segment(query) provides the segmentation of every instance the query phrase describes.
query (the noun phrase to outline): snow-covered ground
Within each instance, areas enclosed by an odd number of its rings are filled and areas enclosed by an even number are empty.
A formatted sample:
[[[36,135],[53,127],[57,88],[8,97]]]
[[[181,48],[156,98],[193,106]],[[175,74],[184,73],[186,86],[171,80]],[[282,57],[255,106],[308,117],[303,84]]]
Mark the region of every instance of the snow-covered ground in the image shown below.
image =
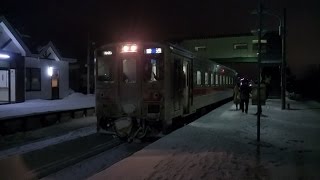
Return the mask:
[[[312,101],[306,102],[287,101],[291,104],[291,110],[281,110],[281,101],[272,99],[267,101],[266,106],[263,106],[263,115],[261,119],[261,139],[260,148],[256,143],[257,118],[254,114],[256,113],[256,106],[250,106],[248,115],[237,111],[232,103],[228,103],[204,116],[196,121],[168,135],[129,157],[115,164],[109,168],[91,177],[90,179],[127,179],[134,180],[147,179],[166,180],[213,179],[320,179],[320,104]]]
[[[95,96],[91,94],[90,95],[86,95],[79,93],[74,93],[62,99],[56,100],[41,100],[43,99],[28,100],[22,103],[9,104],[5,105],[0,105],[0,119],[5,119],[3,118],[22,116],[29,114],[34,114],[38,113],[55,111],[64,110],[69,110],[85,108],[95,107]]]

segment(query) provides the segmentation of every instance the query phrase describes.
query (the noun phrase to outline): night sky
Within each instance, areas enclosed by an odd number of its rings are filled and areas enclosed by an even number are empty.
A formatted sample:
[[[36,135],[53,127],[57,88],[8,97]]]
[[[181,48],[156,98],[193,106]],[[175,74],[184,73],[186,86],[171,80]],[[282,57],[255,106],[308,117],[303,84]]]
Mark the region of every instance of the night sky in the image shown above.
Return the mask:
[[[90,39],[99,43],[105,43],[120,40],[163,40],[187,37],[212,36],[247,33],[257,26],[257,16],[249,14],[257,7],[258,0],[229,0],[219,1],[215,0],[207,1],[147,1],[143,0],[137,1],[78,1],[74,0],[62,1],[39,1],[35,0],[23,1],[9,1],[1,2],[0,11],[0,15],[4,15],[19,31],[25,34],[31,35],[35,41],[40,41],[53,40],[57,47],[68,56],[72,56],[80,59],[85,59],[88,34],[90,34]],[[320,56],[318,50],[320,39],[320,3],[316,0],[297,0],[289,1],[269,0],[264,2],[265,7],[277,14],[281,14],[281,10],[285,7],[287,8],[288,28],[288,62],[293,72],[299,75],[303,73],[302,67],[306,67],[312,64],[320,64]],[[269,30],[277,30],[278,20],[270,15],[264,18],[264,26]]]

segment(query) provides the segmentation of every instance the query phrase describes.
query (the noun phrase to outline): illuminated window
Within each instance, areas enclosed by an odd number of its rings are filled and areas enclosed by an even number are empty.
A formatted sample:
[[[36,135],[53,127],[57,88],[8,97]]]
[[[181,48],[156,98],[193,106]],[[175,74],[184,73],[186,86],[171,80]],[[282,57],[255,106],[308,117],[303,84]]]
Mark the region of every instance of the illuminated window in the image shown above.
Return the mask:
[[[26,91],[41,91],[41,69],[39,68],[26,68],[26,76],[25,81],[26,87]]]
[[[197,85],[201,85],[201,72],[199,71],[197,71]]]
[[[196,46],[195,49],[196,52],[201,51],[206,51],[206,46]]]
[[[219,85],[219,75],[217,73],[215,76],[215,85]]]
[[[209,73],[205,72],[205,85],[208,85],[209,83],[208,74]]]
[[[214,85],[214,76],[212,72],[211,75],[211,85]]]
[[[8,70],[0,70],[0,88],[8,88],[8,83],[9,85],[8,81],[9,81],[8,79],[9,75]]]
[[[234,50],[244,49],[248,49],[248,44],[246,43],[236,43],[238,44],[234,44],[233,47]]]

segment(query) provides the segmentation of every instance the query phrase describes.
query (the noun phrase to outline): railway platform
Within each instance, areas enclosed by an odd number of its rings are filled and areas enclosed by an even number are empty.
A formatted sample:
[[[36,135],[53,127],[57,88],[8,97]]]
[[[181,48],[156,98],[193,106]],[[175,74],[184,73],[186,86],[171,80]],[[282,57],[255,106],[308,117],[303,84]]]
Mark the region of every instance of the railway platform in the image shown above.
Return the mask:
[[[86,95],[79,93],[73,93],[65,98],[56,100],[43,100],[39,99],[33,100],[29,100],[22,103],[8,104],[4,104],[0,105],[0,134],[3,135],[10,134],[21,131],[26,131],[36,129],[50,125],[55,123],[69,120],[73,118],[78,118],[80,117],[93,115],[95,110],[95,96],[91,94],[90,95]]]
[[[281,110],[281,100],[277,99],[269,99],[262,108],[261,125],[260,129],[261,137],[260,142],[257,142],[257,107],[250,104],[248,114],[243,113],[239,110],[235,110],[235,105],[231,102],[227,103],[203,116],[195,121],[181,128],[162,138],[127,158],[91,177],[88,179],[118,179],[116,180],[127,179],[137,180],[144,179],[320,179],[320,103],[313,101],[296,101],[288,100],[291,109]]]

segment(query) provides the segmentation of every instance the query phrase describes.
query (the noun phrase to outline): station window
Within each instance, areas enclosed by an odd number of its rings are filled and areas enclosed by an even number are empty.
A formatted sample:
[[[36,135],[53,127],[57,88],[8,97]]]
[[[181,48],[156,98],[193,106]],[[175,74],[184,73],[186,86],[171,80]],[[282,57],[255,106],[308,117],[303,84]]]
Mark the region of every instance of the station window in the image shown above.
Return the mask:
[[[222,85],[223,85],[223,76],[221,74],[220,77],[219,84]]]
[[[199,71],[197,71],[197,85],[201,85],[201,72]]]
[[[208,85],[209,83],[209,78],[208,80],[209,77],[207,72],[205,72],[205,85]]]
[[[25,78],[26,86],[26,91],[41,91],[41,69],[39,68],[26,68],[26,80]]]
[[[136,81],[136,60],[134,59],[124,59],[122,62],[123,67],[122,67],[123,69],[122,78],[125,83],[135,83]]]
[[[206,51],[206,46],[196,46],[195,49],[196,52],[201,51]]]
[[[211,85],[214,85],[214,76],[212,72],[211,75]]]
[[[236,43],[238,44],[234,44],[233,47],[234,50],[244,49],[248,49],[248,44],[246,43]]]

